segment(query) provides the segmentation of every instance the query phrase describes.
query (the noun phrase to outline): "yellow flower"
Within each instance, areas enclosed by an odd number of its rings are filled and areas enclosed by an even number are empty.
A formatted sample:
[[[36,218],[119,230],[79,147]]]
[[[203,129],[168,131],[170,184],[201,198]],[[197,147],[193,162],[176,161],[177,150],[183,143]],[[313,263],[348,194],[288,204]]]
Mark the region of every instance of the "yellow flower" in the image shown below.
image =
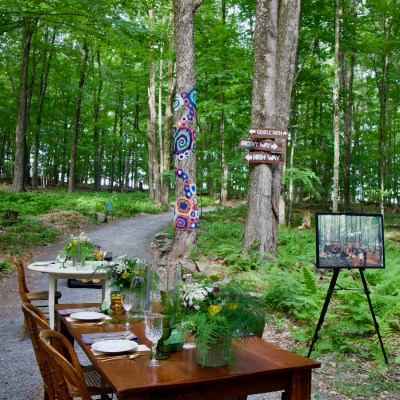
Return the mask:
[[[130,275],[130,273],[126,271],[122,273],[121,278],[124,279],[128,278]]]
[[[72,241],[72,245],[74,245],[74,246],[78,244],[78,243],[77,239],[73,239]]]
[[[221,307],[218,305],[211,305],[208,307],[208,311],[211,316],[215,316],[217,314],[221,311]]]
[[[230,310],[233,310],[237,308],[238,306],[238,304],[236,303],[228,303],[227,306]]]

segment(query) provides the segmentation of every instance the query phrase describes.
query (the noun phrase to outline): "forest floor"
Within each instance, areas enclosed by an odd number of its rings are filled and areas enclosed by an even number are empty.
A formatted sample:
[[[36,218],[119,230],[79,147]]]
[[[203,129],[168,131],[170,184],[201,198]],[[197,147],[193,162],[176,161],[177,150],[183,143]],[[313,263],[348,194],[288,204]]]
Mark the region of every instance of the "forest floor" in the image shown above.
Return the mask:
[[[314,370],[313,377],[313,399],[317,400],[376,400],[380,399],[391,400],[400,400],[399,384],[400,380],[400,373],[399,366],[394,364],[385,370],[378,370],[373,362],[362,362],[360,358],[353,355],[345,356],[332,354],[325,358],[318,358],[322,365],[320,369]],[[279,327],[272,324],[266,325],[263,337],[272,343],[292,351],[299,345],[293,337],[291,333],[294,327],[292,322],[288,319],[287,321],[281,321]],[[56,228],[66,228],[68,219],[73,217],[70,212],[59,210],[43,216],[43,219]],[[25,252],[23,257],[26,264],[44,252],[48,253],[50,248],[59,248],[60,244],[71,232],[64,231],[63,238],[45,248],[41,247],[34,247]],[[99,230],[99,225],[88,222],[83,217],[79,230],[89,232],[93,229]],[[280,399],[280,394],[256,395],[248,398],[252,400],[271,400]],[[384,384],[371,388],[371,382],[376,380],[378,374]],[[122,220],[114,219],[109,224],[117,224]],[[373,395],[364,395],[372,391]],[[400,337],[398,343],[400,349]],[[376,378],[371,379],[372,375]]]

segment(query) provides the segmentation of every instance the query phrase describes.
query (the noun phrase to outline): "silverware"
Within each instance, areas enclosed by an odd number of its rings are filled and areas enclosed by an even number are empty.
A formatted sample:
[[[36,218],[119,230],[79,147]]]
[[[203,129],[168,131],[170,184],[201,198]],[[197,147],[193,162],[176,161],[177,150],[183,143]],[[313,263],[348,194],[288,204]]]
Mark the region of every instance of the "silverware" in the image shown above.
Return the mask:
[[[117,334],[113,335],[99,335],[93,336],[90,338],[94,341],[100,341],[106,339],[126,339],[130,336],[131,332],[126,332],[122,334],[115,333]]]
[[[138,353],[136,353],[129,355],[112,356],[102,357],[98,357],[98,360],[103,362],[115,360],[127,358],[130,360],[134,359],[143,354],[141,354],[137,352]]]

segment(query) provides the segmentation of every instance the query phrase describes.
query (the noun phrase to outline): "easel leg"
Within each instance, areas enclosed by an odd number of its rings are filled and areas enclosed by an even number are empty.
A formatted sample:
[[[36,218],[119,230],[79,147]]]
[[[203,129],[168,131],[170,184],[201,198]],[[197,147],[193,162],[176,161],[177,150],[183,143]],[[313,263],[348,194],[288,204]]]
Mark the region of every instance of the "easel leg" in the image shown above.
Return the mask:
[[[318,333],[323,323],[326,312],[333,292],[335,287],[338,276],[340,269],[334,269],[333,275],[327,293],[323,308],[313,337],[311,343],[310,348],[308,354],[308,358],[309,358],[312,352],[313,347],[318,338]]]
[[[365,293],[367,298],[373,321],[378,337],[380,344],[384,357],[386,364],[389,364],[380,333],[379,328],[374,312],[372,304],[370,299],[368,286],[364,274],[364,270],[363,268],[359,268],[360,273],[364,288]]]

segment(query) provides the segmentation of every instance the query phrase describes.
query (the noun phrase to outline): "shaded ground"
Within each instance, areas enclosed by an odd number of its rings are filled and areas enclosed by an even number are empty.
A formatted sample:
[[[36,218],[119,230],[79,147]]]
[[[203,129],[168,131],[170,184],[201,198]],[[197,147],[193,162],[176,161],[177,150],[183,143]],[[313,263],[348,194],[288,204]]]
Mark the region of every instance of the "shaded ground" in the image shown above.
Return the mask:
[[[27,336],[23,342],[18,341],[22,325],[22,315],[16,275],[15,272],[0,279],[0,341],[1,345],[0,360],[0,400],[36,400],[41,398],[42,382],[30,341]],[[140,215],[134,218],[113,221],[103,225],[89,225],[83,221],[78,231],[75,226],[73,232],[66,230],[66,234],[86,231],[89,237],[102,246],[113,252],[115,256],[127,253],[149,258],[149,245],[155,233],[172,222],[172,212],[155,215]],[[343,369],[333,355],[322,361],[322,368],[313,373],[313,400],[374,400],[379,399],[400,400],[400,394],[395,391],[383,391],[377,388],[375,397],[363,397],[363,386],[368,383],[372,367],[367,365],[359,365],[355,359],[353,369]],[[101,289],[72,289],[67,287],[66,281],[59,281],[59,289],[64,294],[60,302],[91,302],[100,301]],[[267,325],[264,332],[264,338],[283,348],[292,349],[295,342],[291,335],[290,322],[279,327]],[[65,242],[61,241],[47,247],[31,249],[25,256],[25,262],[54,259]],[[27,273],[28,287],[33,291],[47,289],[47,276],[29,271]],[[341,381],[348,383],[353,381],[356,395],[349,397],[340,394]],[[49,223],[67,226],[63,219],[70,216],[60,212],[46,217]],[[272,393],[249,396],[249,400],[281,400],[281,393]],[[394,369],[380,374],[382,374],[382,381],[399,380],[398,370]]]

